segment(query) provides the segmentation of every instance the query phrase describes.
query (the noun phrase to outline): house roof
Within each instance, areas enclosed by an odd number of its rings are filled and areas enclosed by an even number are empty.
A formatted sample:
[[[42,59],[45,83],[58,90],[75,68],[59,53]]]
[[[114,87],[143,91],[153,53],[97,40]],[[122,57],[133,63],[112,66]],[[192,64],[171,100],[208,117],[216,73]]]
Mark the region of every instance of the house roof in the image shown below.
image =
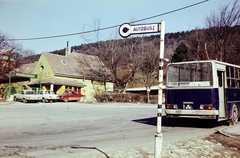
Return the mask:
[[[14,69],[14,71],[22,73],[27,73],[31,74],[33,70],[36,65],[36,63],[31,63],[27,64],[24,64],[20,66],[19,67]]]
[[[94,77],[97,78],[109,78],[109,74],[111,76],[110,72],[108,70],[102,62],[97,56],[83,54],[77,53],[72,53],[68,56],[58,55],[50,53],[43,53],[44,55],[47,59],[52,68],[55,73],[55,75],[74,76]]]
[[[58,85],[63,85],[72,86],[83,87],[87,86],[85,84],[76,80],[67,79],[53,78],[48,78],[46,79],[42,79],[41,82],[42,85],[47,85],[51,84]],[[28,86],[39,86],[40,82],[40,80],[36,80],[28,84]]]

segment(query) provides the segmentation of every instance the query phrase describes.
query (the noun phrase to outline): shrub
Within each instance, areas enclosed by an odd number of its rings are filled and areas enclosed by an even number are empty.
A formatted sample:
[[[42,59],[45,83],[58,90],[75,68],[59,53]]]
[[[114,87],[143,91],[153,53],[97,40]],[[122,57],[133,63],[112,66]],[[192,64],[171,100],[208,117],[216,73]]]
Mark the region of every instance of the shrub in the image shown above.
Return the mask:
[[[150,101],[148,102],[152,104],[157,104],[158,102],[158,95],[150,95],[149,98]],[[147,103],[147,96],[145,96],[147,95],[143,96],[141,100],[143,101],[141,102]]]
[[[147,103],[147,96],[141,96],[140,94],[126,93],[125,94],[123,93],[104,94],[95,93],[95,95],[94,96],[97,102],[128,102],[132,103],[141,102]],[[150,101],[149,103],[153,104],[157,104],[158,102],[158,96],[156,95],[150,95]]]
[[[140,102],[141,99],[140,94],[136,94],[126,93],[125,94],[121,93],[115,93],[107,95],[105,94],[97,94],[97,92],[94,96],[98,103],[99,102],[113,102],[111,101],[116,102]]]

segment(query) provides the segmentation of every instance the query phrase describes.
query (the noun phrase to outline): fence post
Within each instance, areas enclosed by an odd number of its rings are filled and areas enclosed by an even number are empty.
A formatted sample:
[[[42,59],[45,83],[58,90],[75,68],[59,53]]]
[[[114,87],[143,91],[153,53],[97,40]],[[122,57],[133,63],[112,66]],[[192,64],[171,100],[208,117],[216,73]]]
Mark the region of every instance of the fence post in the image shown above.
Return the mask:
[[[9,99],[11,95],[11,85],[10,87],[11,79],[11,70],[9,73]]]

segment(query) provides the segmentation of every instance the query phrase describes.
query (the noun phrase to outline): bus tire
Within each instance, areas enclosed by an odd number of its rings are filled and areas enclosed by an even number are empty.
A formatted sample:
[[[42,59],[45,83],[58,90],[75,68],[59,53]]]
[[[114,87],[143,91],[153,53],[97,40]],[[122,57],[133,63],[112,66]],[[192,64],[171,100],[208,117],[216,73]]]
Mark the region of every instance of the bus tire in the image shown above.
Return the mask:
[[[232,109],[231,121],[232,125],[239,123],[238,122],[239,113],[238,112],[238,108],[236,104],[233,104]]]

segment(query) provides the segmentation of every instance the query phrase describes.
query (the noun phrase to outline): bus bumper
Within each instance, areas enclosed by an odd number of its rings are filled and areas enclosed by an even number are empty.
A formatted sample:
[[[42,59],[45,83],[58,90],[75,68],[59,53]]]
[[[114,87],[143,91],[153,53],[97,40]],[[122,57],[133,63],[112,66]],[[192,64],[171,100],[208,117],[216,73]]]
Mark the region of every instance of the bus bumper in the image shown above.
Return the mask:
[[[218,114],[219,116],[218,110],[184,110],[176,109],[178,110],[170,109],[166,109],[166,117],[169,118],[187,118],[204,119],[217,119]]]

